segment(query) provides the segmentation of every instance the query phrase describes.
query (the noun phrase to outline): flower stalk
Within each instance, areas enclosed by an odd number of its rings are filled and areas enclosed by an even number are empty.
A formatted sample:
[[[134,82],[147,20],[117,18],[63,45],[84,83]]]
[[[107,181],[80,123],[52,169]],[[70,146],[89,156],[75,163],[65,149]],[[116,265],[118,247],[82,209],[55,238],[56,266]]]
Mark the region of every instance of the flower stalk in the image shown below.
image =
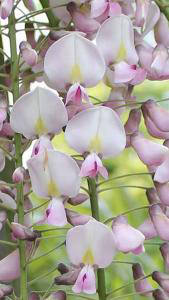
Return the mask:
[[[92,217],[96,219],[98,221],[100,220],[99,211],[98,198],[97,185],[96,180],[92,178],[88,178],[88,184],[90,200],[92,215]],[[106,291],[105,274],[104,269],[99,269],[97,270],[98,284],[98,290],[99,300],[106,300]]]
[[[12,85],[13,103],[15,103],[19,97],[19,70],[18,66],[19,64],[17,52],[16,33],[15,25],[16,23],[14,10],[13,10],[9,18],[9,34],[10,38],[11,60],[11,71]],[[21,240],[19,242],[20,264],[20,300],[27,300],[28,298],[27,287],[27,271],[25,250],[25,241]],[[16,200],[17,200],[18,221],[20,224],[24,224],[24,203],[23,184],[19,182],[16,186],[17,192],[17,196]],[[16,133],[14,138],[15,148],[15,154],[16,168],[22,166],[22,158],[21,139],[21,135],[17,133]]]

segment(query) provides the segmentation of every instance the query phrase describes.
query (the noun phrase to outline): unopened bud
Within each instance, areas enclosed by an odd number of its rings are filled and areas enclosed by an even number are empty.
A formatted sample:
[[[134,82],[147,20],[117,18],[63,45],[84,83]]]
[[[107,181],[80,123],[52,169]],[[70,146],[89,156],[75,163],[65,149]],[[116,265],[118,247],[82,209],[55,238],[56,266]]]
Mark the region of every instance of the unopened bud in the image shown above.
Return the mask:
[[[138,131],[139,130],[139,126],[141,119],[141,113],[140,109],[132,109],[129,114],[128,120],[127,121],[124,127],[125,127],[125,133],[129,135],[134,133]]]
[[[168,230],[169,224],[169,219],[165,214],[162,209],[160,205],[156,204],[154,204],[149,208],[149,212],[151,219],[158,234],[162,240],[169,240],[169,234]]]
[[[146,241],[147,240],[151,239],[157,236],[157,232],[155,228],[153,223],[150,218],[147,218],[138,228],[138,230],[142,232],[145,237]]]
[[[52,293],[51,297],[52,296],[50,299],[53,300],[66,300],[67,296],[66,298],[66,293],[64,291],[60,290],[59,291]]]
[[[37,64],[38,56],[36,52],[31,46],[28,42],[24,41],[22,42],[21,42],[19,47],[20,49],[21,55],[24,61],[30,66],[35,66]]]
[[[154,183],[159,197],[160,201],[165,205],[169,206],[169,184],[167,183],[162,184],[157,182]]]
[[[40,300],[40,297],[37,293],[33,292],[29,295],[29,296],[28,300]]]
[[[9,285],[1,284],[0,285],[0,299],[7,299],[3,297],[10,295],[11,293],[12,295],[13,289],[13,287]]]
[[[65,209],[67,218],[67,221],[73,226],[83,225],[87,223],[89,221],[90,217],[91,216],[86,215],[82,215],[78,213],[68,209]]]
[[[58,270],[61,274],[68,273],[70,271],[70,267],[69,267],[63,263],[59,263],[58,266],[57,270],[58,268]]]
[[[169,244],[168,243],[164,243],[160,246],[160,250],[165,263],[166,268],[168,268],[169,270]]]
[[[14,183],[20,183],[24,181],[24,177],[25,169],[23,167],[20,167],[16,168],[12,176],[12,179]]]
[[[38,237],[39,237],[39,232],[35,231],[33,231],[27,227],[18,223],[16,223],[12,222],[11,224],[11,228],[14,238],[22,240],[26,240],[33,241]]]
[[[160,202],[160,201],[159,197],[155,188],[149,188],[146,190],[146,194],[149,204],[155,204]]]
[[[54,284],[61,285],[74,285],[76,281],[81,270],[81,268],[73,268],[69,270],[69,272],[63,274],[55,278],[54,282],[56,283]]]
[[[156,271],[154,272],[153,272],[152,276],[153,280],[157,282],[164,290],[165,291],[168,293],[169,293],[169,275],[165,273]]]
[[[157,138],[168,139],[169,137],[169,112],[165,109],[161,107],[153,100],[147,100],[142,106],[142,110],[144,118],[145,123],[148,131],[150,135]]]
[[[162,12],[160,16],[160,17],[154,28],[154,33],[155,39],[157,43],[158,44],[162,44],[166,47],[168,48],[169,46],[169,28],[168,21],[164,14]]]
[[[155,289],[157,290],[153,291],[153,298],[156,300],[168,300],[168,296],[161,290],[159,289]]]
[[[146,278],[135,282],[135,289],[137,293],[139,293],[143,294],[147,296],[151,296],[152,294],[152,287],[148,282]],[[140,279],[141,278],[145,276],[144,272],[140,264],[138,263],[134,263],[136,264],[133,264],[132,268],[133,272],[133,276],[134,280]]]
[[[70,197],[68,201],[71,205],[75,206],[81,204],[86,201],[89,197],[87,194],[80,193],[76,196],[71,198]]]

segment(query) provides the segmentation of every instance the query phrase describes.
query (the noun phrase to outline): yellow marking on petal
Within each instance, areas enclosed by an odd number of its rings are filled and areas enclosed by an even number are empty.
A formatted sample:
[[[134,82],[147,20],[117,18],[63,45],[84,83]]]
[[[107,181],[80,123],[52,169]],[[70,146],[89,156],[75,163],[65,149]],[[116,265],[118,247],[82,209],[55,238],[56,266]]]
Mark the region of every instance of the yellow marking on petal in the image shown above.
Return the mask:
[[[120,62],[126,59],[126,54],[127,56],[125,45],[124,47],[123,41],[120,45],[118,52],[118,55],[116,59],[116,62]]]
[[[55,182],[51,180],[48,184],[48,192],[49,196],[55,197],[60,195],[59,190]]]
[[[77,64],[75,64],[72,68],[71,75],[71,79],[72,83],[78,82],[82,82],[83,79],[82,78],[81,69],[80,71],[80,66]]]
[[[100,153],[102,149],[101,145],[101,141],[99,137],[98,136],[97,134],[91,141],[89,146],[89,150],[92,152]]]
[[[47,129],[45,126],[44,122],[40,116],[36,122],[35,127],[36,134],[40,136],[46,133],[47,133],[48,130]]]
[[[82,261],[85,265],[94,265],[94,259],[93,254],[90,248],[89,248],[84,255]]]

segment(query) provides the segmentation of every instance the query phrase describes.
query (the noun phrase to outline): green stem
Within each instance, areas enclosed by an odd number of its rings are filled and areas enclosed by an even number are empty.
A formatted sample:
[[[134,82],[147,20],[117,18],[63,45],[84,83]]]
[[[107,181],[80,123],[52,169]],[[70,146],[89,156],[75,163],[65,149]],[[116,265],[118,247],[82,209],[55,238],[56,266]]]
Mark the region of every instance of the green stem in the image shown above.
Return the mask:
[[[130,213],[133,212],[144,209],[146,209],[150,208],[151,205],[145,205],[143,206],[127,210],[119,215],[125,215]],[[116,215],[115,217],[107,218],[109,219],[105,220],[104,224],[106,224],[112,221],[113,219],[117,217]]]
[[[19,79],[18,58],[17,51],[16,36],[15,23],[16,25],[15,15],[13,10],[9,18],[9,35],[10,39],[11,59],[11,72],[12,84],[13,102],[15,103],[19,97]],[[25,253],[26,253],[25,241],[19,241],[20,264],[20,274],[21,272],[20,279],[20,300],[27,300],[28,298],[27,287],[27,276],[26,257]],[[17,205],[18,217],[18,221],[20,224],[24,224],[24,202],[23,185],[24,184],[21,183],[17,184]],[[15,143],[16,161],[16,168],[22,166],[22,162],[21,141],[21,135],[16,133],[14,139]]]
[[[94,218],[98,221],[100,220],[99,213],[98,197],[97,186],[95,179],[92,178],[88,178],[89,195],[90,197],[91,209],[93,218]],[[99,300],[106,300],[106,291],[105,274],[104,269],[99,269],[97,270],[98,282],[98,292]]]
[[[146,190],[151,187],[140,186],[132,185],[124,185],[126,186],[121,185],[120,186],[116,186],[112,187],[99,190],[98,193],[103,193],[101,192],[109,191],[114,189],[127,188],[134,188]]]
[[[152,173],[148,173],[144,172],[145,173],[135,173],[122,175],[108,179],[109,180],[100,181],[102,182],[98,183],[98,186],[102,186],[100,185],[105,184],[114,180],[120,179],[133,176],[148,175],[152,175]]]
[[[108,293],[107,296],[108,297],[117,292],[121,290],[134,284],[135,284],[135,283],[147,278],[152,276],[152,273],[151,273],[147,275],[139,278],[124,285],[119,287],[119,288],[116,289]]]
[[[28,262],[27,263],[27,264],[31,264],[33,262],[37,261],[37,260],[42,258],[43,257],[48,255],[59,248],[65,244],[65,241],[62,242],[54,248],[53,248],[47,252],[39,256],[34,258]]]
[[[59,20],[57,19],[56,18],[53,14],[51,10],[50,9],[46,11],[46,14],[49,21],[50,26],[53,27],[58,27]],[[49,1],[47,0],[40,0],[41,6],[42,4],[43,9],[48,9],[49,7]]]
[[[0,244],[1,244],[13,247],[17,247],[17,244],[12,242],[1,240],[0,239]]]

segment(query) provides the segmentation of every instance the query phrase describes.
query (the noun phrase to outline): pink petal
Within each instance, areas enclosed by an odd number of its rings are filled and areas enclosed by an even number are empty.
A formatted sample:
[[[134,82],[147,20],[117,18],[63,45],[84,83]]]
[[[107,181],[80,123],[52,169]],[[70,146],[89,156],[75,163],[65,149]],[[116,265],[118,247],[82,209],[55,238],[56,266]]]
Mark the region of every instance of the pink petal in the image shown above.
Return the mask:
[[[160,17],[154,28],[154,31],[155,39],[157,43],[158,44],[162,44],[166,47],[168,48],[169,46],[169,28],[168,21],[164,14],[162,13],[161,12]]]
[[[109,177],[108,176],[108,173],[106,169],[103,165],[101,160],[98,156],[97,154],[93,153],[89,155],[88,155],[82,164],[81,170],[80,172],[80,176],[84,177],[88,176],[90,177],[94,177],[99,173],[105,178]]]
[[[157,236],[157,232],[155,228],[153,223],[150,218],[146,219],[138,228],[138,230],[142,232],[145,237],[146,241],[147,240],[151,239]]]
[[[0,279],[2,282],[6,282],[15,280],[15,279],[19,278],[20,274],[20,264],[19,251],[18,249],[14,251],[0,261]]]
[[[149,211],[151,218],[151,219],[158,234],[162,240],[166,240],[169,241],[169,233],[168,229],[169,223],[169,219],[163,212],[161,208],[158,204],[155,204],[150,207]]]
[[[141,135],[140,134],[136,134],[131,137],[131,143],[137,154],[143,163],[149,166],[157,166],[161,164],[165,159],[168,152],[168,148],[160,144],[158,144],[152,141],[145,138]]]
[[[107,9],[108,3],[106,0],[92,0],[91,3],[91,18],[96,18],[102,15],[105,11]]]
[[[67,219],[65,209],[63,204],[62,199],[57,198],[53,198],[46,212],[47,218],[47,220],[48,224],[56,226],[63,226],[67,224]]]
[[[136,75],[136,66],[132,66],[123,61],[119,63],[114,65],[113,68],[114,66],[114,82],[117,83],[127,82],[133,79]]]
[[[85,265],[78,276],[77,280],[76,280],[75,284],[72,289],[75,293],[79,293],[83,292],[89,294],[95,294],[96,292],[96,281],[95,274],[93,268],[89,265],[86,266]]]
[[[155,181],[159,182],[160,183],[165,183],[169,181],[169,157],[167,158],[166,158],[162,164],[158,167],[155,173],[154,180]]]
[[[141,252],[142,250],[142,245],[144,241],[145,238],[143,234],[138,230],[128,224],[126,220],[123,216],[121,216],[116,218],[112,225],[112,229],[115,236],[117,249],[125,253],[130,252],[130,251],[136,254]]]
[[[2,19],[6,19],[11,13],[13,7],[14,1],[15,0],[2,0],[0,6],[0,16]]]

